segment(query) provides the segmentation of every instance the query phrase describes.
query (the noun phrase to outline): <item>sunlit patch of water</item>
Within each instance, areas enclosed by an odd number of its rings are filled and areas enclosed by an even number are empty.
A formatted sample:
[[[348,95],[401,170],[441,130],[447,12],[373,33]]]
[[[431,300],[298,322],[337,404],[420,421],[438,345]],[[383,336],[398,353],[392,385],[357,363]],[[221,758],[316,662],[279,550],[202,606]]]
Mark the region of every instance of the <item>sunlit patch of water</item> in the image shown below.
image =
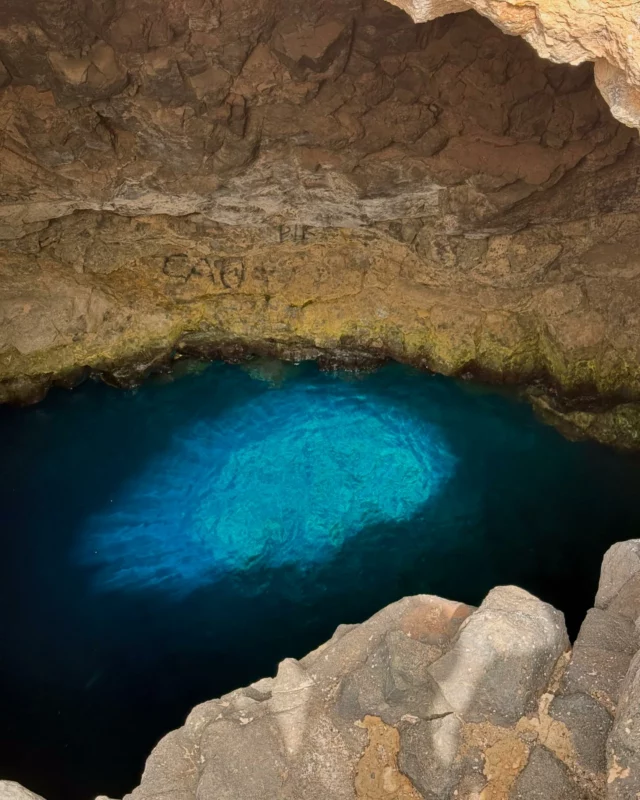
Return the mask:
[[[336,382],[322,388],[297,384],[266,392],[220,416],[196,420],[171,439],[170,444],[125,485],[104,510],[91,516],[79,541],[78,558],[84,563],[97,567],[96,580],[100,589],[159,587],[172,591],[189,592],[224,575],[252,568],[300,567],[305,570],[336,555],[347,539],[370,525],[407,521],[429,502],[452,473],[455,464],[440,431],[407,409],[373,393],[358,392],[352,385]]]
[[[181,725],[192,706],[274,673],[281,658],[302,656],[330,638],[338,624],[362,621],[401,596],[429,592],[476,605],[495,584],[518,584],[563,610],[574,636],[593,600],[603,553],[613,541],[638,536],[640,462],[589,443],[571,443],[534,418],[530,408],[513,397],[393,365],[368,373],[322,373],[312,364],[293,366],[257,358],[246,367],[180,361],[174,370],[128,392],[88,383],[71,392],[53,391],[42,405],[21,409],[0,407],[0,626],[4,648],[0,662],[0,703],[5,734],[0,752],[0,773],[52,800],[85,800],[96,795],[125,796],[139,780],[146,756],[167,731]]]

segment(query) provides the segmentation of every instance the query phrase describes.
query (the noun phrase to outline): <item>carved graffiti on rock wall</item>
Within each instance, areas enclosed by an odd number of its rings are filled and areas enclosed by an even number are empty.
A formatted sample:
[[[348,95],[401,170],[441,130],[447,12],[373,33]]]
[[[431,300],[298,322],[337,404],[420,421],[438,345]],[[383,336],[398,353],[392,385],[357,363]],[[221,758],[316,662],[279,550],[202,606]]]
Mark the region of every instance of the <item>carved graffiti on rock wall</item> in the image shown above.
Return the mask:
[[[296,224],[289,225],[281,225],[279,229],[279,239],[280,243],[291,241],[297,244],[303,243],[307,240],[308,226]]]
[[[219,269],[221,281],[224,287],[230,289],[238,289],[243,284],[245,276],[245,268],[243,259],[236,257],[217,259],[215,263],[216,268]]]

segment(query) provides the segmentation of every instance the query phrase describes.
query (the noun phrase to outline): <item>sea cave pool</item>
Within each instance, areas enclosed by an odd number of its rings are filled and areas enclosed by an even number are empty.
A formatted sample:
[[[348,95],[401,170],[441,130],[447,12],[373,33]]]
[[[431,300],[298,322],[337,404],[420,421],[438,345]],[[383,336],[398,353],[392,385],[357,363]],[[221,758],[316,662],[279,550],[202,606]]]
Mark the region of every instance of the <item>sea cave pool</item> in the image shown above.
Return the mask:
[[[313,364],[291,365],[256,361],[244,366],[194,363],[130,392],[88,382],[72,392],[54,391],[42,404],[26,409],[0,408],[0,528],[4,553],[0,565],[0,624],[4,643],[0,655],[0,777],[17,780],[51,800],[88,800],[98,794],[120,797],[137,784],[147,755],[161,735],[180,725],[193,705],[275,672],[279,659],[301,656],[330,637],[337,624],[362,621],[388,603],[410,593],[433,593],[477,605],[493,585],[516,583],[563,610],[573,636],[594,596],[602,554],[612,542],[638,535],[640,462],[592,443],[573,443],[535,419],[530,407],[512,396],[391,364],[371,373],[322,373]]]

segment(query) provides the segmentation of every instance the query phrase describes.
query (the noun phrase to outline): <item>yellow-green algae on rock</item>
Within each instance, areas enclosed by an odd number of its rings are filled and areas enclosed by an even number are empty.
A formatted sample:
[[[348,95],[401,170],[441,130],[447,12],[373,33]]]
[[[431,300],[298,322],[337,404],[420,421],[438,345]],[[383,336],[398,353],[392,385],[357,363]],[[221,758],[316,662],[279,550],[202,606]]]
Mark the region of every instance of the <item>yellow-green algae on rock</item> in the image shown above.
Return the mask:
[[[640,286],[632,279],[586,269],[604,237],[611,247],[611,225],[583,227],[571,241],[571,226],[556,226],[478,241],[455,235],[446,239],[449,258],[436,260],[421,246],[400,240],[382,225],[360,229],[305,228],[298,240],[282,240],[282,229],[222,227],[196,218],[149,217],[132,219],[86,212],[55,221],[55,235],[42,247],[40,232],[19,240],[22,252],[5,248],[0,266],[4,345],[0,357],[2,400],[36,398],[52,380],[74,382],[82,367],[125,383],[163,366],[174,355],[184,352],[240,358],[261,351],[292,359],[319,357],[331,361],[395,358],[449,375],[478,375],[494,381],[525,384],[540,383],[562,396],[590,403],[561,413],[565,427],[623,447],[636,444],[635,401],[640,395],[639,316],[633,312],[634,299],[640,308]],[[81,270],[74,249],[80,229],[92,229]],[[545,263],[549,239],[562,242],[551,272]],[[640,228],[640,222],[627,214],[616,221],[618,229]],[[468,264],[469,240],[480,255]],[[426,221],[418,236],[435,238]],[[542,404],[550,415],[552,398],[548,391]],[[600,413],[593,415],[594,399],[598,400]]]

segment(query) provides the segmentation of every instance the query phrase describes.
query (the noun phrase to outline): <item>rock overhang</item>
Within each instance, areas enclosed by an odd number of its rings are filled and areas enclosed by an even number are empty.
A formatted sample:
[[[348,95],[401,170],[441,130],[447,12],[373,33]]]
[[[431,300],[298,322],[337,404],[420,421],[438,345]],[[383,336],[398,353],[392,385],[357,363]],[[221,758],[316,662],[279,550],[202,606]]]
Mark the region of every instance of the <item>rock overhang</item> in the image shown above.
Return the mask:
[[[132,375],[142,375],[164,355],[198,344],[207,352],[268,347],[279,354],[394,357],[449,374],[480,374],[499,381],[543,384],[586,403],[560,409],[565,425],[615,443],[633,444],[640,379],[637,176],[640,158],[636,132],[615,119],[595,86],[592,65],[568,66],[540,58],[518,34],[555,60],[602,60],[622,70],[621,26],[635,6],[613,7],[607,16],[581,5],[562,49],[561,23],[568,15],[561,3],[541,9],[504,2],[474,4],[475,11],[442,2],[407,8],[417,18],[438,17],[415,25],[402,10],[380,1],[326,0],[321,4],[187,0],[161,4],[137,1],[48,8],[47,3],[7,1],[0,11],[0,60],[4,65],[0,98],[0,271],[0,393],[4,399],[38,397],[52,380],[74,381],[77,375],[119,373],[125,361],[136,360]],[[538,404],[557,419],[558,409],[548,391]],[[590,24],[602,47],[589,49]],[[615,412],[593,418],[598,403]]]

